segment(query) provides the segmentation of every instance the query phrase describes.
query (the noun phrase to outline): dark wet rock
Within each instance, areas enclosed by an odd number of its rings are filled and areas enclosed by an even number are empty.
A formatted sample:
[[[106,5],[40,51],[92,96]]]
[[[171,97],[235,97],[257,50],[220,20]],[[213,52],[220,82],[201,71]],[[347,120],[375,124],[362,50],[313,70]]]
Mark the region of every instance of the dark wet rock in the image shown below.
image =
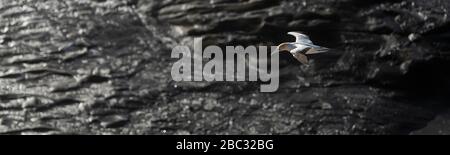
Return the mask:
[[[406,133],[425,125],[437,112],[429,102],[435,102],[436,96],[442,96],[438,104],[444,104],[446,99],[444,92],[448,92],[448,83],[449,72],[444,69],[449,66],[449,56],[443,53],[448,49],[444,43],[432,36],[438,35],[441,39],[446,38],[448,23],[447,11],[450,5],[446,2],[437,0],[429,2],[411,0],[403,1],[372,1],[362,2],[354,0],[340,1],[331,0],[311,1],[292,1],[288,0],[274,1],[255,0],[247,1],[200,1],[165,0],[148,2],[140,0],[139,11],[145,14],[147,20],[157,20],[170,26],[169,33],[182,43],[195,37],[207,38],[206,44],[233,45],[277,45],[292,38],[284,34],[289,31],[303,31],[320,44],[334,49],[333,53],[314,58],[311,67],[300,66],[296,68],[299,64],[284,56],[280,57],[287,62],[282,62],[281,87],[279,93],[267,95],[272,99],[283,99],[294,104],[299,101],[310,104],[296,110],[305,113],[298,118],[306,118],[300,133],[330,134],[369,133]],[[388,114],[389,119],[382,119],[378,121],[375,115],[387,113],[392,110],[397,111],[409,111],[418,108],[420,112],[397,116]],[[275,116],[271,115],[273,125],[278,126]],[[385,107],[387,102],[400,107]],[[283,101],[273,102],[265,99],[266,103],[278,104]],[[410,121],[408,117],[416,117],[416,121]],[[292,94],[293,97],[286,98],[284,94]],[[429,93],[429,90],[442,93],[435,94]],[[228,84],[238,88],[238,84]],[[309,108],[316,109],[312,113]],[[265,111],[263,108],[255,111]],[[250,97],[248,94],[241,97]],[[368,109],[378,109],[373,111]]]
[[[381,0],[362,1],[358,0],[195,0],[126,0],[122,1],[106,0],[63,1],[53,0],[32,1],[18,0],[5,0],[0,6],[0,133],[11,134],[54,134],[65,133],[88,134],[406,134],[423,127],[447,107],[450,78],[449,46],[447,42],[450,38],[448,13],[450,3],[443,0],[397,0],[393,1]],[[332,48],[332,52],[311,58],[311,66],[303,66],[288,55],[281,55],[280,88],[277,93],[259,93],[259,82],[175,82],[171,80],[170,69],[174,60],[170,58],[171,48],[177,44],[188,43],[195,37],[205,37],[204,45],[274,45],[294,39],[284,34],[289,31],[302,31],[310,35],[317,44]]]
[[[414,131],[410,134],[417,135],[437,135],[435,134],[444,135],[449,135],[449,127],[450,121],[449,123],[450,118],[450,114],[447,110],[446,112],[442,112],[439,116],[435,117],[432,121],[428,122],[428,123],[427,127]]]

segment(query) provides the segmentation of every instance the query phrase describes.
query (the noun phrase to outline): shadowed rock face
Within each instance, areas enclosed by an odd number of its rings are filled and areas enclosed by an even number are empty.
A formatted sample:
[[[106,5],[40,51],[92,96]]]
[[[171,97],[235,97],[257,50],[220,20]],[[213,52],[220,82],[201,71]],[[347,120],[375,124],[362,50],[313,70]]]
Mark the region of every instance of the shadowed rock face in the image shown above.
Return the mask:
[[[445,103],[449,99],[446,95],[450,89],[449,50],[450,29],[448,13],[450,2],[443,0],[399,0],[395,1],[379,0],[362,1],[354,0],[161,0],[154,1],[140,0],[69,0],[65,1],[51,0],[32,1],[20,0],[4,0],[0,5],[0,132],[6,134],[236,134],[407,134],[423,127],[444,109],[448,107]],[[301,31],[309,35],[316,44],[332,48],[332,52],[312,57],[311,66],[304,66],[288,55],[281,55],[280,88],[276,93],[259,93],[259,82],[173,82],[170,73],[171,65],[175,60],[170,58],[171,48],[178,44],[187,44],[195,37],[204,37],[206,45],[274,45],[294,39],[285,34],[289,31]]]

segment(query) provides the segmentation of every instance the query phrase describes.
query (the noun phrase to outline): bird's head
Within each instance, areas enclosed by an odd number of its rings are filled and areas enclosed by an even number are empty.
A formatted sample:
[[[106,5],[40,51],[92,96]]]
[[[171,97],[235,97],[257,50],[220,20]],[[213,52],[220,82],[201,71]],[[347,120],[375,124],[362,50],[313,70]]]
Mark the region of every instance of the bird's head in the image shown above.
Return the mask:
[[[290,51],[294,48],[296,47],[292,47],[291,43],[284,43],[280,44],[277,48],[277,50],[281,52],[282,51]]]

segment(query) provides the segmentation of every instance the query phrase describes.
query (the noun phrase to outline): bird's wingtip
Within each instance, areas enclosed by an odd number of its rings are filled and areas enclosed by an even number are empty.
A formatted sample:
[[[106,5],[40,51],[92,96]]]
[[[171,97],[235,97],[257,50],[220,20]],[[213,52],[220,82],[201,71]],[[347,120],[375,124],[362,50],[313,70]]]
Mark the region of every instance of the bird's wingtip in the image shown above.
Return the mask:
[[[296,31],[291,31],[286,34],[295,35],[306,35],[302,32]]]

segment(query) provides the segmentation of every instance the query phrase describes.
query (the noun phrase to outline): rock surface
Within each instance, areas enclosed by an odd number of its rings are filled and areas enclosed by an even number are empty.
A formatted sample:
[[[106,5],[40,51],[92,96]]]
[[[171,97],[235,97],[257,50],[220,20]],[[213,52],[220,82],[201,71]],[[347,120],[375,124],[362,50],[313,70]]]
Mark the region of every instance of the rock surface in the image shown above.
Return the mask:
[[[366,0],[174,0],[62,0],[3,0],[0,6],[0,133],[7,134],[408,134],[425,126],[448,107],[450,82],[450,45],[450,26],[448,14],[450,2],[443,0]],[[313,58],[310,66],[301,65],[288,55],[282,55],[280,90],[275,93],[259,93],[259,82],[173,82],[170,73],[171,65],[175,60],[170,58],[171,49],[174,45],[187,43],[195,37],[207,38],[205,44],[226,45],[275,45],[293,39],[284,34],[289,31],[302,31],[308,34],[317,44],[332,48],[334,52]]]

